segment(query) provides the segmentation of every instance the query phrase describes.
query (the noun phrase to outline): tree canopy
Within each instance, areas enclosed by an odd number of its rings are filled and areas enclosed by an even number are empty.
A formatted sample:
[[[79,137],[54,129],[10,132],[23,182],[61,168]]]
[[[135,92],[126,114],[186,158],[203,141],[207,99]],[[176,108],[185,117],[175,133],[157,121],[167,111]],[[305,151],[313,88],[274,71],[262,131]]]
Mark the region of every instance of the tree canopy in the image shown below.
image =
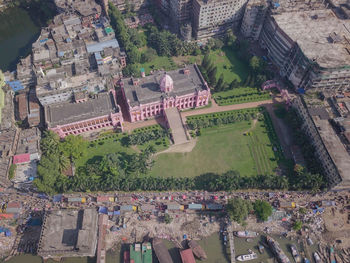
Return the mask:
[[[226,209],[228,214],[231,220],[232,220],[240,224],[242,224],[248,216],[248,215],[253,208],[251,202],[240,198],[229,199]]]
[[[268,217],[272,215],[272,206],[266,201],[262,200],[258,200],[254,202],[254,209],[255,213],[259,219],[263,221],[267,221]]]

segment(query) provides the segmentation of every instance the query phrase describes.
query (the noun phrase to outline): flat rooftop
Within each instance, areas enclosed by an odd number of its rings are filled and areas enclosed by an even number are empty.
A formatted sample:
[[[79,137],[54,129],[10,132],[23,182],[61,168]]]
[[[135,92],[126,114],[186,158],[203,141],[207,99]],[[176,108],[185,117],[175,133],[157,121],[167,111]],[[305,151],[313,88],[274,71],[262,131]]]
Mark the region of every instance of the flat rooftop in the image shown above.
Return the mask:
[[[98,219],[97,211],[93,209],[87,209],[83,210],[59,210],[46,212],[38,247],[38,254],[44,257],[53,257],[57,256],[61,257],[82,256],[94,256],[95,254],[97,241]]]
[[[188,94],[194,93],[198,90],[206,90],[207,88],[204,80],[197,66],[193,64],[186,67],[189,71],[189,74],[184,74],[183,69],[179,69],[167,72],[165,73],[172,78],[174,85],[173,91],[166,95],[165,93],[161,92],[159,85],[161,79],[166,71],[159,71],[155,73],[144,78],[139,79],[139,85],[133,85],[131,78],[127,78],[122,80],[124,86],[124,90],[126,98],[129,102],[129,105],[133,107],[141,104],[145,104],[154,102],[161,101],[162,96],[180,96]]]
[[[54,127],[58,125],[64,125],[97,117],[119,112],[119,109],[115,102],[113,94],[105,92],[93,96],[96,98],[88,99],[87,101],[78,103],[66,102],[45,106],[45,117],[49,127]]]
[[[342,179],[342,183],[340,184],[346,185],[350,185],[350,163],[349,161],[350,157],[344,146],[335,132],[328,120],[329,119],[321,119],[317,116],[313,117],[314,122],[323,141],[327,149],[327,150],[336,166]]]
[[[336,68],[348,65],[350,65],[350,46],[347,42],[350,38],[350,20],[341,20],[329,9],[323,9],[321,10],[291,12],[284,12],[273,16],[279,26],[293,41],[297,42],[305,55],[310,59],[315,59],[320,66],[326,68]]]

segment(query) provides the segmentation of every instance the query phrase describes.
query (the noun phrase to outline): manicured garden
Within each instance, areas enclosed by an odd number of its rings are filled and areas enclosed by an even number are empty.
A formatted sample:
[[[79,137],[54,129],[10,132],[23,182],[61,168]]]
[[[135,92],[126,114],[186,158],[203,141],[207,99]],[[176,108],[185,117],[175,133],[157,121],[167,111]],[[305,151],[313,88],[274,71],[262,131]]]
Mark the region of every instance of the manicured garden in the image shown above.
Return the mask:
[[[149,146],[154,147],[155,151],[160,151],[164,150],[169,147],[169,140],[163,129],[158,125],[153,125],[151,126],[145,127],[134,130],[132,134],[128,135],[124,133],[116,133],[114,132],[101,134],[99,138],[96,139],[88,144],[87,151],[85,155],[76,161],[76,167],[83,166],[88,162],[94,162],[101,159],[105,155],[113,153],[123,153],[130,154],[138,152],[145,149]]]
[[[218,92],[213,94],[212,96],[215,100],[217,104],[221,106],[228,105],[244,103],[251,102],[266,100],[270,99],[271,98],[269,93],[265,92],[258,91],[256,88],[242,87],[238,88],[231,90]]]
[[[188,117],[187,124],[197,132],[191,132],[198,135],[198,129],[200,130],[196,145],[192,152],[186,153],[169,153],[159,154],[155,159],[155,163],[149,174],[170,177],[193,177],[208,173],[222,173],[232,170],[238,171],[243,176],[253,176],[258,174],[271,175],[278,166],[279,155],[278,151],[279,147],[278,141],[274,139],[275,133],[270,127],[269,120],[265,118],[263,114],[258,114],[261,109],[256,108],[247,110],[233,111]],[[258,117],[259,121],[254,120]]]

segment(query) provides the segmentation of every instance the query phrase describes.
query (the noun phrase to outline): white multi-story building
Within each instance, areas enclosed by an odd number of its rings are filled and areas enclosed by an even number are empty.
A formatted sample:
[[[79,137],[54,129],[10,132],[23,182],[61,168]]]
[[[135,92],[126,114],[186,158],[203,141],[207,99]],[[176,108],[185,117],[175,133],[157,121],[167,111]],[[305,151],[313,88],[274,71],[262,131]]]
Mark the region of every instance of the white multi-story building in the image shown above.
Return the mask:
[[[193,0],[193,28],[194,34],[197,39],[201,39],[225,33],[229,29],[234,28],[239,24],[244,12],[244,8],[247,0]]]

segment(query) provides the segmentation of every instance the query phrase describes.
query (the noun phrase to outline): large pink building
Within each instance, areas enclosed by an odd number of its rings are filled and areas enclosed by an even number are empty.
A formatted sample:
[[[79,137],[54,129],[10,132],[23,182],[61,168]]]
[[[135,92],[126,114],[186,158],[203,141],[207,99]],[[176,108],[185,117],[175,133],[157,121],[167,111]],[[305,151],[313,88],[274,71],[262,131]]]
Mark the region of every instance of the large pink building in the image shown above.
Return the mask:
[[[164,110],[171,107],[177,107],[179,110],[204,106],[208,104],[210,97],[210,90],[199,70],[196,64],[190,65],[183,69],[180,69],[167,72],[157,72],[154,74],[139,79],[131,78],[122,79],[120,82],[124,99],[126,103],[129,116],[131,122],[140,121],[164,114]]]
[[[119,107],[116,102],[115,91],[111,91],[109,92],[101,93],[96,95],[92,98],[83,99],[80,97],[75,100],[75,102],[67,102],[45,106],[45,118],[48,129],[54,131],[62,138],[70,134],[77,135],[86,132],[102,128],[118,128],[122,129],[123,118]]]

